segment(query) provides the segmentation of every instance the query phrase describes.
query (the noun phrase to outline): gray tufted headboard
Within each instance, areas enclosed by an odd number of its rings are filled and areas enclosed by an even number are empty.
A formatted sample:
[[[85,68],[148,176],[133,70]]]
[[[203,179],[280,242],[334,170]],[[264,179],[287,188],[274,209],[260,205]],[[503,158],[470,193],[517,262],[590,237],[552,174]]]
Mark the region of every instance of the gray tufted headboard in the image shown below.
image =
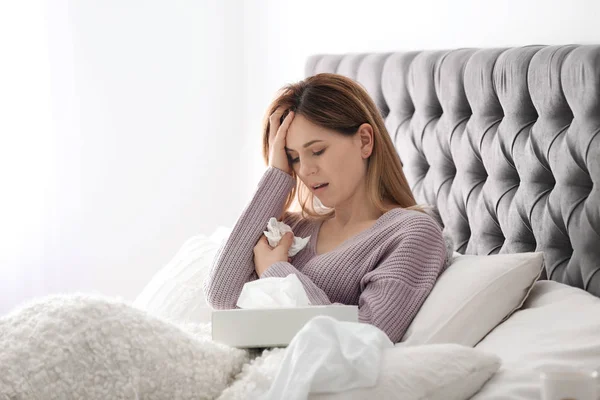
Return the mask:
[[[306,62],[305,76],[326,72],[342,74],[358,81],[367,89],[378,105],[401,158],[407,177],[418,202],[436,205],[445,230],[454,238],[457,251],[468,254],[484,254],[544,251],[547,277],[600,295],[600,46],[534,46],[500,49],[463,49],[436,51],[333,55],[313,55]]]

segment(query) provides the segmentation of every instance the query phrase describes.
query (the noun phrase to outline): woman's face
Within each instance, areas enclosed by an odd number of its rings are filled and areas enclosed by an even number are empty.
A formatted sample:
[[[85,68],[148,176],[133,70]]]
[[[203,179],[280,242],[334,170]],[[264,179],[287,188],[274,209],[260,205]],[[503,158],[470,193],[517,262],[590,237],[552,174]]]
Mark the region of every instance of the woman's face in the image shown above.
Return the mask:
[[[296,115],[288,129],[286,140],[286,151],[292,167],[298,177],[326,207],[333,208],[348,201],[364,184],[364,179],[366,174],[365,147],[359,134],[349,137],[314,124],[301,115]],[[326,184],[320,187],[314,187],[319,184]]]

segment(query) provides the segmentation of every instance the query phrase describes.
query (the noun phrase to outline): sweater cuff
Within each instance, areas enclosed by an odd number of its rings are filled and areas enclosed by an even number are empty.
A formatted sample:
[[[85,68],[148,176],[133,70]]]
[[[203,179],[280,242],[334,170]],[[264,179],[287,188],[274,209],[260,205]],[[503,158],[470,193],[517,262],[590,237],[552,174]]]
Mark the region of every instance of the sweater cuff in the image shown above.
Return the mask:
[[[269,166],[263,175],[258,185],[260,187],[264,186],[266,182],[270,182],[272,184],[268,186],[272,192],[268,194],[271,196],[278,197],[282,195],[287,195],[291,189],[295,186],[296,180],[289,174],[275,167]]]
[[[260,278],[275,277],[285,277],[291,274],[294,274],[298,272],[295,267],[291,264],[287,262],[280,261],[274,263],[270,266],[261,274]]]

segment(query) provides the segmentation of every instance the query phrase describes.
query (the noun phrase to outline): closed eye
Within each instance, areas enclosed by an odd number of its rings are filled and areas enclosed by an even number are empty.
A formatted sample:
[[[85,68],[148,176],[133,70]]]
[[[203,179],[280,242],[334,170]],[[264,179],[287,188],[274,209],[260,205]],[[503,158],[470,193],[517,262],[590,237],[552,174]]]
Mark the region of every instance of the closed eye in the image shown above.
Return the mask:
[[[323,154],[325,150],[326,149],[322,149],[322,150],[315,152],[313,152],[313,156],[319,156]],[[290,162],[293,164],[299,162],[299,157],[291,159],[293,158],[289,157]]]

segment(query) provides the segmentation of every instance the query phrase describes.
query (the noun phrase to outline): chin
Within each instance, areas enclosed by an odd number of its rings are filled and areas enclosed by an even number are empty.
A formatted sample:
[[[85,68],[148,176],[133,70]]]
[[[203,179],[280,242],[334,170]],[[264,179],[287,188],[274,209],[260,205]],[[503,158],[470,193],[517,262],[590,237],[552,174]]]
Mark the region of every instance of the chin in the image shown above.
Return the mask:
[[[324,201],[320,199],[316,196],[314,196],[315,202],[315,206],[320,207],[320,206],[328,208],[334,208],[333,204],[330,202],[326,200]]]
[[[321,202],[322,206],[328,208],[333,208],[333,205],[329,204],[326,202]]]

